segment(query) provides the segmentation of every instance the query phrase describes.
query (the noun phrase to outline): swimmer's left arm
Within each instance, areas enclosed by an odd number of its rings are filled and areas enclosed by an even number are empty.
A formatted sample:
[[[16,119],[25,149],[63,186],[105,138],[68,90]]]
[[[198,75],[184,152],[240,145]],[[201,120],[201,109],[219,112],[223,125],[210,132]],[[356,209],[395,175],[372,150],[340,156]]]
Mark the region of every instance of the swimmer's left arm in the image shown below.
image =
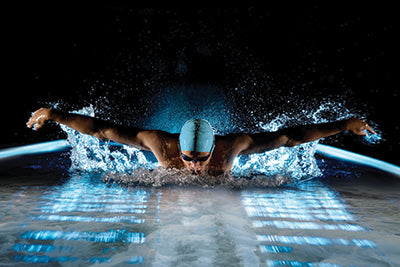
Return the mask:
[[[327,123],[297,126],[283,129],[276,132],[269,132],[245,135],[242,136],[242,144],[244,149],[240,153],[245,154],[260,153],[281,147],[282,146],[291,147],[299,145],[303,143],[311,142],[319,139],[341,133],[341,132],[346,131],[352,132],[353,134],[366,136],[367,134],[364,130],[369,132],[375,134],[372,128],[364,121],[356,117],[351,117],[353,118]]]

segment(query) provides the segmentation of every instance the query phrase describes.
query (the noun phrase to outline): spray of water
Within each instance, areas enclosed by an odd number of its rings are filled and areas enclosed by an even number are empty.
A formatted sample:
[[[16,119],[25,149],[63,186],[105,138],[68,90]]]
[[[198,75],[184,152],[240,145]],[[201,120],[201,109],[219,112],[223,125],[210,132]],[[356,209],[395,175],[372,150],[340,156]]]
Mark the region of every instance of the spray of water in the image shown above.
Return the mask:
[[[99,172],[109,172],[109,171],[121,173],[128,172],[140,168],[149,169],[153,169],[161,165],[149,156],[146,157],[145,153],[136,148],[125,145],[120,145],[110,142],[103,142],[89,135],[82,134],[62,124],[61,127],[68,135],[67,141],[68,140],[72,147],[71,155],[72,169],[90,172],[96,171]],[[74,111],[74,113],[86,115],[94,117],[94,113],[93,106],[89,106],[78,111]]]
[[[162,169],[152,153],[140,150],[132,147],[111,142],[103,142],[91,136],[82,134],[68,127],[61,125],[62,129],[68,134],[68,140],[72,146],[71,157],[72,164],[70,169],[88,172],[104,172],[103,181],[110,183],[121,183],[127,185],[149,185],[153,186],[176,185],[196,185],[207,186],[224,185],[232,187],[255,186],[277,186],[303,180],[308,178],[319,177],[322,173],[314,157],[317,141],[304,144],[291,148],[285,147],[259,154],[247,155],[240,156],[235,159],[231,173],[219,177],[193,176],[179,170],[166,170]],[[208,119],[214,126],[217,133],[222,134],[229,133],[229,128],[233,128],[229,111],[224,104],[224,95],[214,95],[213,99],[220,105],[207,105],[214,108],[209,112],[194,108],[187,95],[179,93],[180,95],[171,95],[174,101],[165,101],[154,115],[148,121],[149,128],[155,128],[174,132],[178,132],[183,123],[194,115]],[[307,118],[307,123],[316,123],[332,121],[332,118],[341,119],[354,115],[339,103],[326,102],[321,104],[317,109],[303,110],[297,118],[292,114],[281,114],[268,121],[259,121],[257,131],[274,131],[291,124],[294,120],[304,123],[301,118]],[[90,116],[95,116],[93,105],[73,112]],[[366,142],[377,142],[381,139],[379,133],[376,138],[366,137]],[[169,117],[174,115],[174,119]]]

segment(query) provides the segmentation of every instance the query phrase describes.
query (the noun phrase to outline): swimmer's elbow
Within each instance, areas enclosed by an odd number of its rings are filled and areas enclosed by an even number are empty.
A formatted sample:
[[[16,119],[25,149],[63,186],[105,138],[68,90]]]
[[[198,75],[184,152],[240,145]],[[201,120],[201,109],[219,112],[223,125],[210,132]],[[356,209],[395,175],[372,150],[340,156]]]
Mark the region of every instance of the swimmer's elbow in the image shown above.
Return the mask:
[[[247,141],[248,147],[241,153],[244,154],[261,153],[272,150],[282,147],[292,147],[297,146],[305,142],[305,140],[301,138],[298,138],[298,136],[293,134],[293,131],[289,131],[286,129],[279,131],[273,132],[269,132],[257,134],[249,135],[251,141]]]
[[[290,147],[294,147],[299,145],[303,143],[304,143],[304,141],[297,139],[285,134],[282,134],[279,138],[279,142],[278,140],[279,146]]]
[[[279,132],[270,132],[268,133],[256,134],[249,136],[251,137],[250,141],[247,142],[248,146],[245,150],[243,150],[241,154],[263,153],[267,151],[273,150],[283,146],[295,146],[296,144],[287,136],[283,134],[277,133]]]
[[[99,129],[90,133],[89,134],[96,138],[103,140],[111,140],[122,144],[123,143],[123,139],[126,139],[119,133],[118,129],[112,128],[103,128]]]
[[[292,147],[300,145],[302,142],[299,141],[289,137],[288,135],[284,134],[280,135],[271,143],[271,149],[275,149],[281,147]]]
[[[287,139],[284,143],[283,146],[288,147],[294,147],[299,145],[303,143],[303,142],[298,141],[288,138]]]
[[[107,129],[98,129],[100,130],[93,131],[89,133],[86,133],[96,138],[103,140],[110,139],[108,140],[113,140],[112,136],[114,135],[111,130]]]
[[[281,146],[290,147],[294,147],[306,142],[305,137],[305,133],[304,129],[298,127],[294,127],[292,128],[287,128],[280,131],[280,133],[279,137],[280,141],[279,142]]]

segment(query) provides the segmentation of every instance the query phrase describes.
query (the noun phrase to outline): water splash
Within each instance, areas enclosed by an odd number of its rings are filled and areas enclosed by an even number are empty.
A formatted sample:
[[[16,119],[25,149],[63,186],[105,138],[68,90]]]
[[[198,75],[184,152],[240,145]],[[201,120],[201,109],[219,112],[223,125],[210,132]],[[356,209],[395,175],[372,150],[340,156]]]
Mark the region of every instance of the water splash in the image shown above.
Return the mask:
[[[106,172],[102,177],[103,183],[119,184],[125,186],[150,186],[154,187],[171,186],[198,186],[206,188],[211,188],[219,186],[234,189],[238,189],[252,187],[275,187],[290,184],[298,180],[293,178],[294,177],[284,176],[279,174],[274,176],[258,175],[254,174],[250,177],[245,176],[232,173],[226,173],[220,176],[200,175],[202,176],[192,175],[185,171],[173,169],[169,169],[167,170],[160,167],[153,170],[137,169],[129,173]]]
[[[269,176],[282,175],[298,179],[321,176],[322,174],[318,166],[314,156],[318,141],[307,143],[294,147],[284,147],[258,154],[247,155],[243,155],[236,158],[233,165],[232,171],[239,174],[249,176],[256,174],[263,174]],[[291,120],[291,116],[284,114],[278,116],[269,122],[260,122],[259,127],[264,131],[274,132],[287,125],[287,123]],[[315,120],[319,120],[316,116]]]
[[[162,169],[152,153],[144,151],[125,145],[121,145],[111,142],[103,142],[91,136],[82,134],[68,127],[61,125],[62,129],[68,134],[68,140],[72,147],[71,155],[72,169],[91,172],[95,171],[111,173],[105,176],[104,181],[131,184],[161,186],[170,184],[181,185],[197,184],[203,186],[207,185],[228,184],[235,186],[251,185],[274,186],[289,183],[290,181],[321,176],[321,171],[314,156],[318,141],[311,142],[294,147],[285,147],[259,154],[243,155],[236,158],[233,164],[232,173],[219,179],[203,177],[193,177],[180,171],[167,171]],[[318,123],[349,117],[354,115],[341,104],[329,102],[321,104],[317,109],[304,110],[296,116],[291,114],[282,114],[269,121],[259,121],[257,131],[276,131],[284,127],[292,125],[297,120],[297,124]],[[163,129],[168,126],[176,132],[181,126],[187,116],[178,116],[176,120],[165,120],[165,114],[170,114],[178,110],[176,105],[171,105],[168,112],[161,113],[149,121],[150,127]],[[220,115],[217,132],[224,133],[229,132],[228,128],[230,117]],[[74,112],[90,116],[95,116],[93,105]],[[364,139],[368,142],[379,142],[380,138],[378,133],[378,137],[369,135]],[[264,178],[264,181],[259,184],[253,180]],[[223,102],[222,98],[218,101]],[[266,177],[270,178],[267,182]]]
[[[155,161],[151,157],[138,149],[125,145],[117,145],[111,142],[103,142],[89,135],[82,134],[75,130],[61,124],[61,128],[69,135],[67,139],[72,147],[71,153],[72,169],[91,172],[96,171],[128,172],[138,168],[153,169],[161,165]],[[81,114],[94,117],[94,112],[93,105],[73,112],[74,113]]]

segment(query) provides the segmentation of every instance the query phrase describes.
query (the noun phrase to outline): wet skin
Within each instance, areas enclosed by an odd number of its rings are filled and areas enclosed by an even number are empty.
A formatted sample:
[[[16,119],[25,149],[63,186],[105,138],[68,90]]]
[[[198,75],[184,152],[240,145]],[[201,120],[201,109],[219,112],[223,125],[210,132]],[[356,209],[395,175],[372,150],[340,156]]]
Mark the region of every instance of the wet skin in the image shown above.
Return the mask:
[[[54,109],[42,108],[34,112],[26,124],[30,128],[37,130],[44,126],[47,121],[52,120],[74,129],[84,134],[88,134],[100,139],[108,139],[120,143],[136,147],[143,150],[151,151],[155,156],[162,167],[167,168],[185,169],[194,174],[200,174],[207,173],[213,175],[217,175],[231,170],[234,159],[239,155],[261,153],[284,146],[291,147],[347,131],[357,135],[367,136],[366,131],[376,134],[365,121],[355,117],[332,122],[307,125],[302,125],[280,129],[274,132],[248,133],[229,134],[224,136],[215,135],[215,148],[212,154],[206,161],[184,161],[181,154],[196,160],[210,154],[210,152],[179,151],[179,135],[159,130],[146,130],[134,127],[115,124],[111,122],[83,115],[69,113]]]
[[[197,175],[201,174],[208,166],[211,160],[212,156],[210,152],[202,152],[186,151],[182,151],[182,154],[194,160],[192,161],[187,161],[182,159],[183,162],[185,166],[192,174]],[[209,156],[207,160],[205,161],[197,161],[197,159],[200,159],[207,156]]]

